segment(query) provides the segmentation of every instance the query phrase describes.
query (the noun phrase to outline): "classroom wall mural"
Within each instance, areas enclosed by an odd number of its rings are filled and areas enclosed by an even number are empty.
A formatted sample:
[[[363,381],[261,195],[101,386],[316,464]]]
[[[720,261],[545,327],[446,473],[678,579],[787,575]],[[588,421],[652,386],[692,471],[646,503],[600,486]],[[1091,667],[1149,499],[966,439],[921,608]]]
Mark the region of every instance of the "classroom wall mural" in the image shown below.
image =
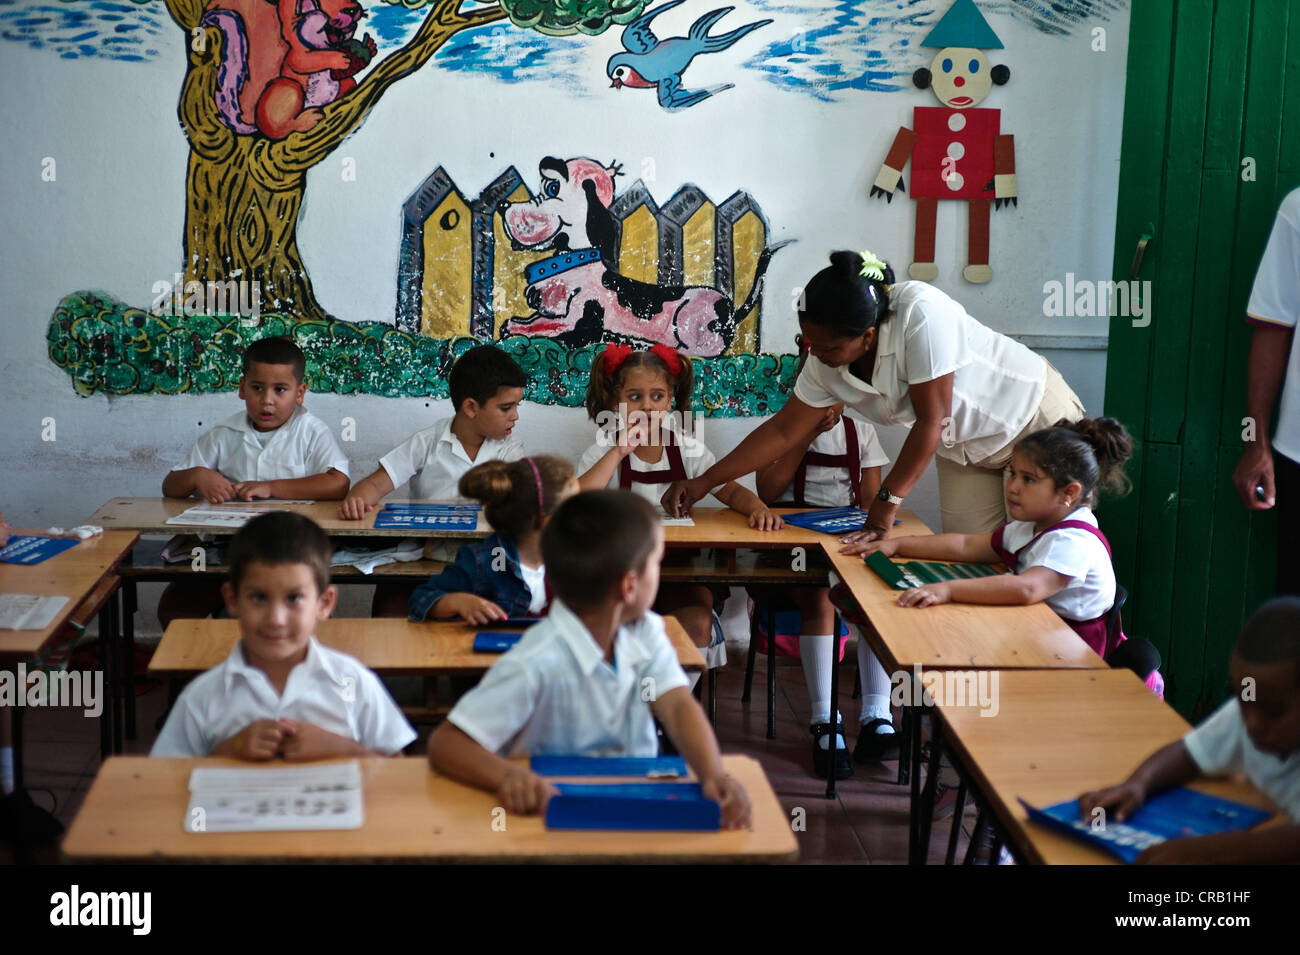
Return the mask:
[[[130,65],[158,56],[160,47],[185,43],[187,64],[176,107],[189,150],[176,274],[155,286],[152,302],[128,302],[95,290],[65,293],[45,327],[50,359],[68,374],[78,394],[168,394],[232,389],[244,345],[267,334],[291,334],[306,350],[314,391],[445,397],[445,372],[456,355],[477,340],[497,340],[531,370],[529,400],[579,405],[593,354],[607,341],[673,344],[700,362],[699,410],[721,416],[763,414],[781,405],[796,366],[790,345],[763,333],[765,308],[764,276],[784,245],[803,238],[798,221],[768,221],[750,182],[735,182],[711,195],[685,177],[667,185],[632,178],[598,132],[603,109],[684,117],[720,104],[727,122],[746,123],[742,95],[749,84],[774,84],[814,105],[870,91],[908,91],[907,77],[934,62],[928,42],[967,0],[880,0],[835,2],[751,0],[738,10],[698,0],[499,0],[413,0],[364,4],[354,0],[77,0],[0,10],[0,37],[68,59],[99,58]],[[319,300],[296,236],[309,176],[352,135],[366,136],[365,121],[388,90],[422,69],[510,91],[517,107],[532,87],[562,91],[592,122],[565,152],[551,155],[514,143],[495,170],[436,165],[392,214],[400,232],[396,311],[390,321],[349,321]],[[1103,0],[1053,3],[992,0],[977,6],[1059,37],[1104,20],[1124,4]],[[509,117],[487,114],[475,135],[492,142],[508,131]],[[981,263],[973,211],[970,265]],[[917,249],[922,249],[922,203],[917,204]],[[864,113],[864,130],[881,124]]]

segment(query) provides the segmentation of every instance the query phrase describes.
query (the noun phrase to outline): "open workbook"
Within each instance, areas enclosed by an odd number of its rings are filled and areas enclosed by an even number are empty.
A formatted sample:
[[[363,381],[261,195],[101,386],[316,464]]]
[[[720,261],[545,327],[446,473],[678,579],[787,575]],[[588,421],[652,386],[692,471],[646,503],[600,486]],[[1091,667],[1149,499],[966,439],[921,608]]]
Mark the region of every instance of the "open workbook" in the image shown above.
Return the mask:
[[[190,797],[183,825],[186,832],[195,833],[266,831],[359,829],[363,823],[362,780],[359,762],[347,762],[292,768],[197,768],[191,774],[189,785]]]

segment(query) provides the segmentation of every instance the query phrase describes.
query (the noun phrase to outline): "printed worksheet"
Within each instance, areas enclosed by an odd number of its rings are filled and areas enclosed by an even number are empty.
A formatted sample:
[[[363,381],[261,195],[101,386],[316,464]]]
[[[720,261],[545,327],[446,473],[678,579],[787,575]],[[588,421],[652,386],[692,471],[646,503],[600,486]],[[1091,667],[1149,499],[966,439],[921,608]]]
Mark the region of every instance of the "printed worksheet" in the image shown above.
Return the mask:
[[[309,767],[251,769],[199,768],[192,772],[189,784],[190,798],[183,825],[186,833],[358,829],[363,823],[362,779],[359,763],[353,761]]]

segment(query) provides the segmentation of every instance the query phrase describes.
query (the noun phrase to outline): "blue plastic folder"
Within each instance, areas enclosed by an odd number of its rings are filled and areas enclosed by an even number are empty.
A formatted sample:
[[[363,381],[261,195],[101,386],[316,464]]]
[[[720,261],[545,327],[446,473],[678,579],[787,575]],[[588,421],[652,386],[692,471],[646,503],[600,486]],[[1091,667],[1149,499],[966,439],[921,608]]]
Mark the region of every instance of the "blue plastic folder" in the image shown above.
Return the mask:
[[[477,632],[472,645],[473,653],[503,653],[514,647],[522,639],[523,634],[514,632]]]
[[[548,802],[545,823],[547,829],[665,831],[707,831],[720,829],[721,808],[718,803],[704,796],[699,783],[631,783],[627,784],[555,784],[559,793]]]
[[[25,565],[34,565],[76,546],[79,539],[49,537],[29,535],[14,537],[0,550],[0,562]]]
[[[826,508],[793,514],[782,515],[785,523],[819,532],[834,535],[840,535],[861,530],[864,522],[868,515],[867,511],[854,507],[842,507],[838,508]],[[896,525],[902,522],[895,520]]]
[[[566,776],[570,777],[593,776],[667,777],[685,777],[688,769],[682,756],[634,757],[598,757],[533,755],[530,760],[530,769],[540,776]]]
[[[433,527],[446,529],[473,530],[477,527],[479,506],[475,505],[416,503],[391,503],[376,515],[373,527],[377,529],[419,529]]]
[[[1104,828],[1094,829],[1091,820],[1081,818],[1077,798],[1038,810],[1020,799],[1031,819],[1090,843],[1116,856],[1125,862],[1132,863],[1145,849],[1169,839],[1247,830],[1270,817],[1271,812],[1185,788],[1177,788],[1153,797],[1123,823],[1109,822]]]

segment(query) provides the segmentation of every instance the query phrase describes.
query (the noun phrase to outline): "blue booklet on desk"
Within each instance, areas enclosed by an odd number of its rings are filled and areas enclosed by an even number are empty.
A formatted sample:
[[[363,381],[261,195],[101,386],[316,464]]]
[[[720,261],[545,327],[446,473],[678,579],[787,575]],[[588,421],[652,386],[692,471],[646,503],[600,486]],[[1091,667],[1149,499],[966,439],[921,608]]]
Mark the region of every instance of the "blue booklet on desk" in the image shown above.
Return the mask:
[[[475,530],[478,522],[478,505],[415,503],[392,503],[387,505],[375,516],[374,529],[422,529],[431,527],[460,530]]]
[[[1136,812],[1123,822],[1110,822],[1103,828],[1094,828],[1091,821],[1081,817],[1077,798],[1038,810],[1020,798],[1031,819],[1091,843],[1131,864],[1145,849],[1169,839],[1247,830],[1270,817],[1271,812],[1185,788],[1177,788],[1151,798]]]
[[[513,648],[521,639],[524,634],[516,632],[479,632],[475,634],[472,646],[473,653],[503,653]]]
[[[838,508],[826,508],[793,514],[782,515],[786,523],[818,532],[835,535],[845,534],[860,530],[869,513],[857,507],[840,507]],[[895,525],[902,523],[896,520]]]
[[[699,783],[562,784],[555,784],[559,794],[550,798],[544,823],[548,829],[647,831],[707,831],[720,829],[721,806],[704,796]]]
[[[34,565],[76,546],[80,540],[72,538],[61,538],[27,535],[11,538],[0,551],[0,562],[25,565]]]
[[[542,776],[625,776],[650,778],[663,777],[685,777],[688,770],[684,759],[681,755],[649,757],[599,757],[534,755],[530,760],[530,770]]]

